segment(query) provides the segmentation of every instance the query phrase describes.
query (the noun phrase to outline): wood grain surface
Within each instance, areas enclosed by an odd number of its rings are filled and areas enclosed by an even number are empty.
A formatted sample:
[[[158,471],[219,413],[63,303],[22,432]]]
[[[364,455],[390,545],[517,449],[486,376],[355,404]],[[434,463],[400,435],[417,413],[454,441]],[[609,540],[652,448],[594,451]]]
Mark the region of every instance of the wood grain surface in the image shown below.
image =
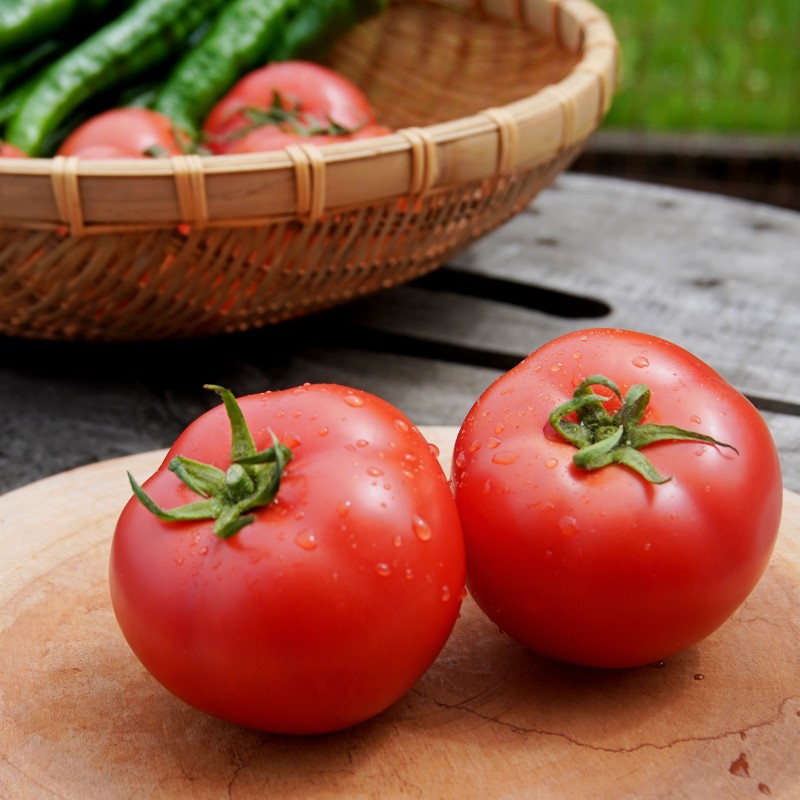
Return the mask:
[[[662,664],[625,671],[597,671],[553,663],[532,655],[499,632],[468,598],[450,641],[430,670],[403,699],[371,721],[341,733],[315,737],[274,736],[226,724],[187,707],[156,684],[128,649],[115,622],[107,591],[107,556],[116,518],[129,496],[126,469],[143,479],[158,465],[164,451],[152,451],[87,466],[44,479],[0,498],[0,798],[241,798],[274,796],[290,798],[638,798],[797,798],[800,788],[800,496],[786,491],[784,519],[776,551],[762,581],[738,612],[709,639]],[[422,430],[440,448],[442,465],[447,470],[455,428],[430,428]]]

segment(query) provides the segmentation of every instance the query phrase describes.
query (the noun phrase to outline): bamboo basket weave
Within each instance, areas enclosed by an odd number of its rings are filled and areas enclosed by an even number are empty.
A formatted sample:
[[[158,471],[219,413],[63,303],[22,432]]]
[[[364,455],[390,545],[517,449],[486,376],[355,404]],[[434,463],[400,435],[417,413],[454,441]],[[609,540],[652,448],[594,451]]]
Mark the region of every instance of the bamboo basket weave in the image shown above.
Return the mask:
[[[608,111],[617,80],[618,46],[608,18],[587,0],[399,0],[382,15],[359,26],[337,44],[328,62],[366,90],[380,120],[396,131],[387,136],[318,147],[298,144],[281,151],[241,156],[183,156],[148,160],[0,159],[0,334],[43,339],[124,341],[203,336],[267,325],[332,307],[425,274],[515,214],[572,162]]]

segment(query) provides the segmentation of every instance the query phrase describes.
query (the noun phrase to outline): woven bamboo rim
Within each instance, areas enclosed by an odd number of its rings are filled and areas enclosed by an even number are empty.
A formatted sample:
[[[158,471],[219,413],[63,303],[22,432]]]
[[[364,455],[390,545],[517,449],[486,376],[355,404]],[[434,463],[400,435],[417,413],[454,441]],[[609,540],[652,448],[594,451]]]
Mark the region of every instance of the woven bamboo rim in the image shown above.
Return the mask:
[[[617,81],[618,45],[607,16],[586,0],[400,0],[388,12],[353,31],[333,52],[330,63],[364,87],[382,119],[397,131],[387,136],[319,147],[298,144],[282,151],[243,156],[177,156],[169,159],[92,161],[71,158],[0,159],[0,333],[40,337],[128,339],[215,333],[266,324],[324,308],[428,272],[457,250],[514,214],[574,158],[608,111]],[[114,298],[114,283],[124,284],[121,296]]]

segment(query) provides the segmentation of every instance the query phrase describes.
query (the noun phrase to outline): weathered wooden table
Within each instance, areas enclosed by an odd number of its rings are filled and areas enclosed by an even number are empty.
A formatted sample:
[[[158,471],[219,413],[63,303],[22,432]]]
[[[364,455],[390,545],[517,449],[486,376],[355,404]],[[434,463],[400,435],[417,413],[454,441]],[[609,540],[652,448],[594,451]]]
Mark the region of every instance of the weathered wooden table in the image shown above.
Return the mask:
[[[0,797],[249,797],[270,792],[287,797],[458,797],[629,798],[800,796],[800,642],[800,502],[800,278],[800,213],[710,195],[574,174],[565,174],[526,211],[425,279],[320,315],[260,331],[208,340],[112,345],[0,340],[0,494],[0,640]],[[447,650],[409,696],[373,721],[343,734],[307,741],[233,728],[187,709],[152,683],[122,642],[107,600],[106,572],[109,535],[128,490],[123,470],[131,466],[143,477],[187,422],[219,401],[202,384],[219,383],[241,394],[314,382],[338,382],[374,392],[396,405],[420,426],[456,426],[488,383],[542,343],[569,330],[597,326],[633,328],[671,339],[714,366],[762,410],[781,452],[787,496],[786,521],[769,572],[741,612],[716,635],[660,668],[611,675],[561,667],[533,658],[493,628],[468,599]]]
[[[782,456],[787,488],[800,488],[800,213],[710,195],[569,173],[538,197],[531,208],[429,277],[327,313],[270,329],[204,341],[106,345],[0,340],[0,493],[64,469],[120,455],[167,446],[189,420],[218,401],[202,384],[221,383],[239,394],[312,382],[339,382],[372,391],[393,403],[419,424],[458,425],[474,400],[495,377],[547,340],[578,327],[609,326],[639,329],[672,340],[706,360],[756,403],[770,424]]]

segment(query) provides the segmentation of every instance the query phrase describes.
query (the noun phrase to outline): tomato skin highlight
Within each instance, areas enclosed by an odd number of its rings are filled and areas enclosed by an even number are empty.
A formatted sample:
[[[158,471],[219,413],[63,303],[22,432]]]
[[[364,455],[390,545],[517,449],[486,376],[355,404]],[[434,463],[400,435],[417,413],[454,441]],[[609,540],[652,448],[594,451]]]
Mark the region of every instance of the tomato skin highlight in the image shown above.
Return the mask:
[[[456,440],[452,481],[466,541],[468,588],[479,606],[508,635],[541,655],[587,666],[616,668],[638,666],[667,658],[704,639],[726,621],[755,587],[769,561],[780,523],[783,489],[778,455],[767,426],[752,404],[702,361],[672,343],[642,333],[610,329],[592,329],[571,333],[543,346],[487,388],[467,415]],[[600,372],[624,388],[644,382],[653,392],[644,422],[696,429],[736,448],[739,452],[693,442],[659,442],[642,451],[670,481],[654,485],[618,463],[595,471],[584,471],[571,462],[576,449],[549,427],[549,412],[570,398],[582,379]]]
[[[301,734],[327,732],[355,725],[384,710],[406,693],[434,661],[453,629],[464,592],[464,551],[460,525],[446,476],[424,438],[397,409],[370,394],[332,385],[313,385],[238,399],[258,448],[270,446],[269,429],[294,451],[274,503],[252,512],[257,519],[226,540],[214,535],[210,521],[170,523],[157,519],[133,498],[121,512],[112,544],[109,578],[112,603],[123,634],[137,657],[164,687],[194,707],[229,721],[272,732]],[[223,409],[218,406],[195,420],[174,443],[162,466],[143,486],[156,502],[170,508],[198,498],[165,467],[176,453],[226,468],[230,463],[231,432]]]

